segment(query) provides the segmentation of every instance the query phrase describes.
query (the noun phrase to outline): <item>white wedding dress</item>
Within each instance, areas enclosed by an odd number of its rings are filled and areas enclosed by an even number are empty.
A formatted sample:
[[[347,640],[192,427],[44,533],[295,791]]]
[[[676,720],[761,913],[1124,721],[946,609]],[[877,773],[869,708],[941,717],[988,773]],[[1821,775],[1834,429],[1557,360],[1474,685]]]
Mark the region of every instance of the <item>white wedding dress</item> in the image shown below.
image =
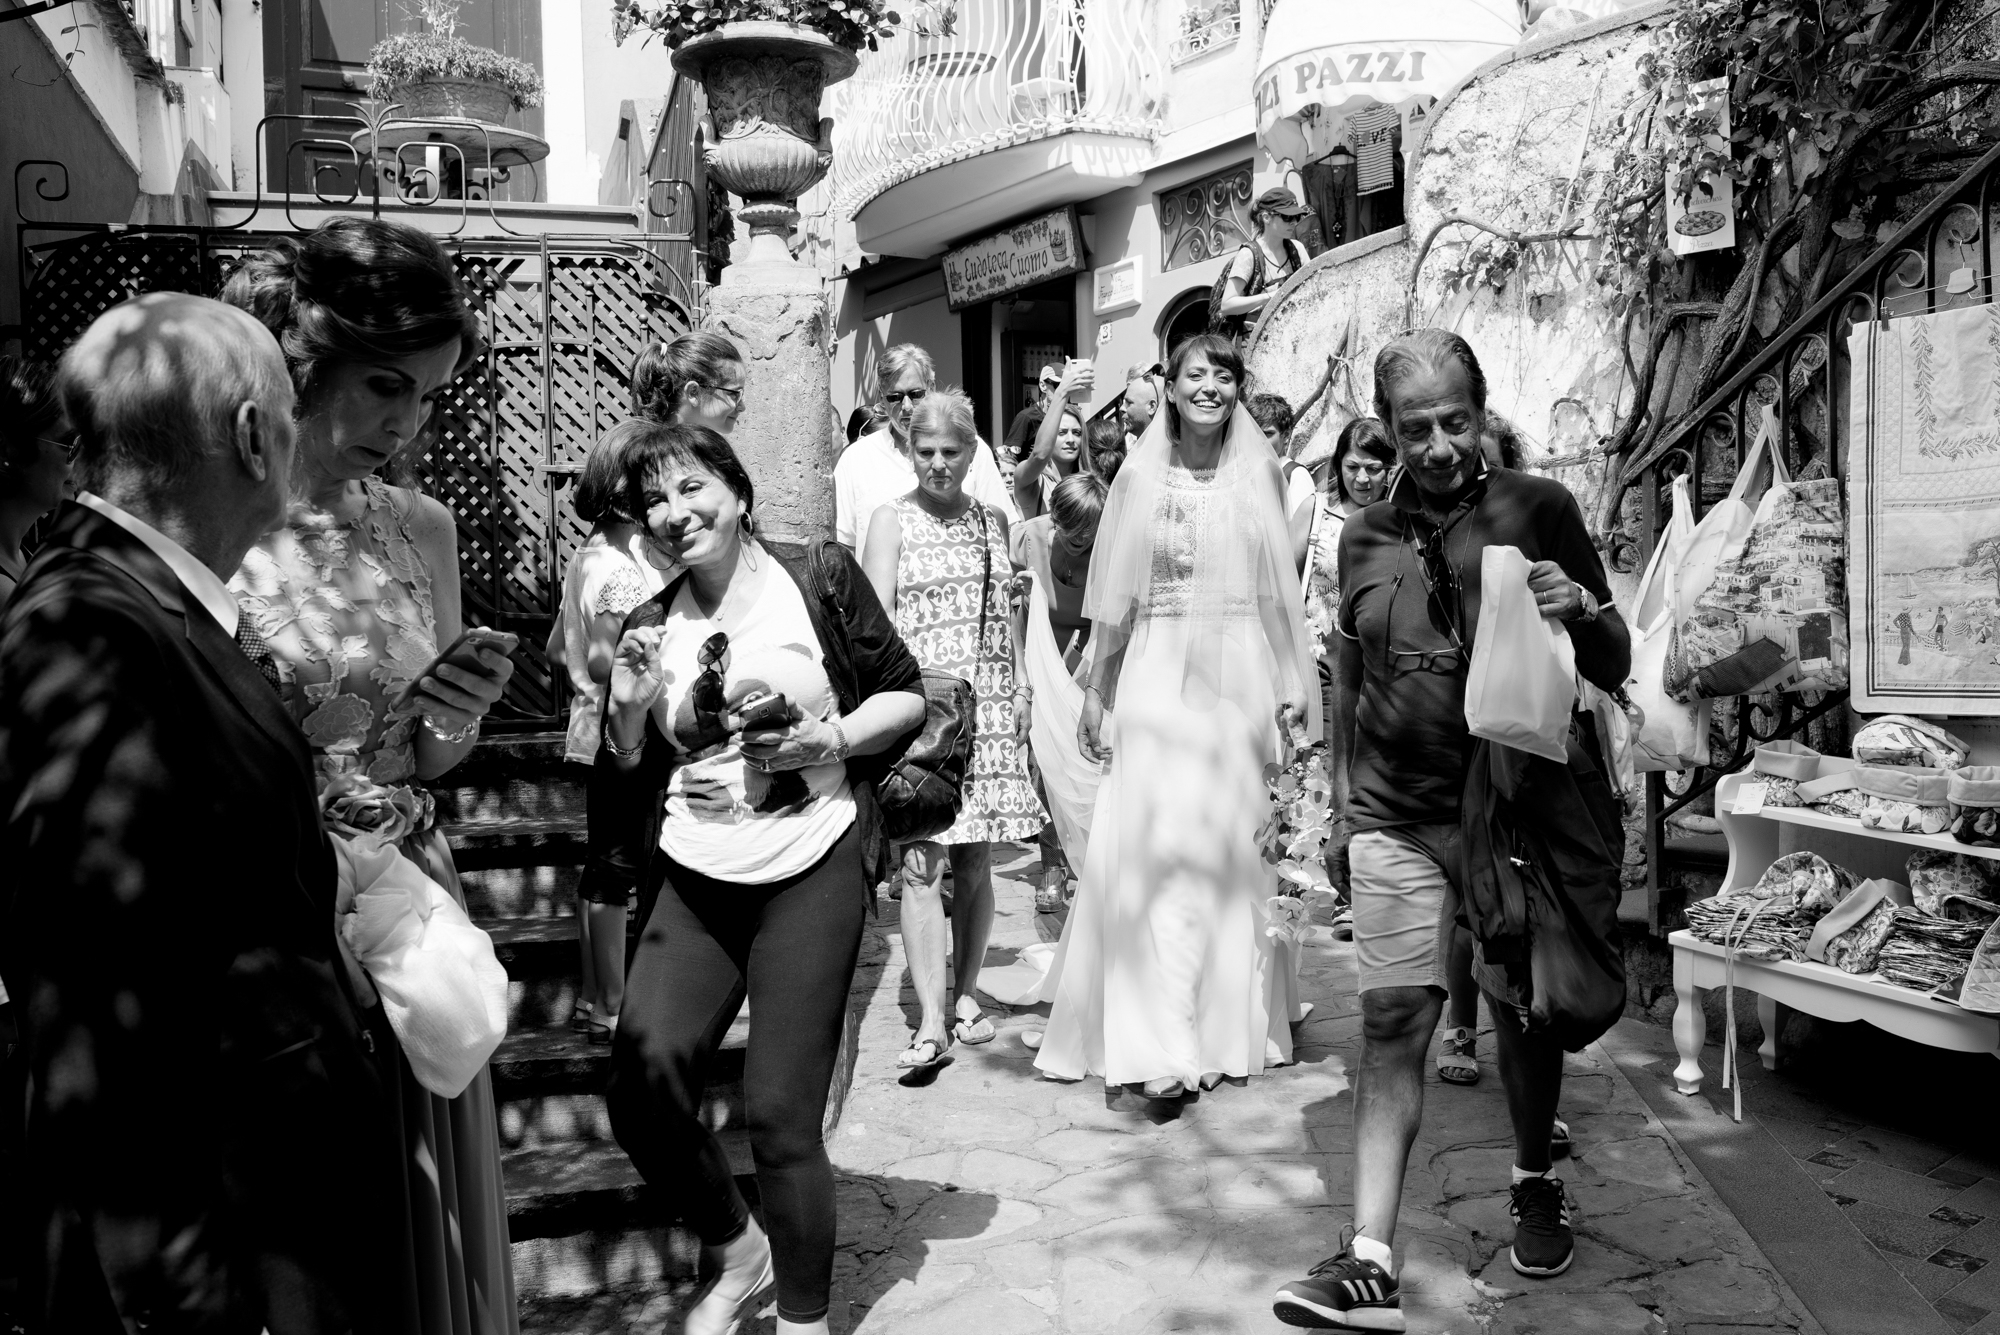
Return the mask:
[[[1134,621],[1107,730],[1113,759],[1098,793],[1076,897],[1045,989],[1054,1007],[1035,1065],[1050,1075],[1075,1080],[1093,1073],[1116,1085],[1171,1078],[1192,1086],[1207,1075],[1245,1076],[1290,1060],[1296,964],[1268,932],[1268,899],[1279,891],[1275,872],[1260,857],[1254,832],[1270,810],[1262,771],[1277,757],[1278,660],[1250,589],[1243,592],[1239,616],[1185,616],[1194,571],[1215,567],[1203,544],[1253,542],[1217,500],[1218,474],[1192,472],[1175,464],[1164,469],[1152,509],[1151,589]]]

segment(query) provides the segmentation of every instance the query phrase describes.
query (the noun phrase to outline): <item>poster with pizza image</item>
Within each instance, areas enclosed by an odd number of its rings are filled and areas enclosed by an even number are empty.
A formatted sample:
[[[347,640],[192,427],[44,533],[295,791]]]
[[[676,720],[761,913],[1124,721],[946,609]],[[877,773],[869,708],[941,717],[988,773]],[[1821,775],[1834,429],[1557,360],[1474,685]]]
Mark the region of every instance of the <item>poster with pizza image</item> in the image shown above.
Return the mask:
[[[1674,177],[1689,164],[1685,157],[1669,165],[1665,206],[1670,248],[1677,256],[1732,248],[1736,243],[1733,181],[1726,176],[1697,181],[1685,199],[1673,187]],[[1732,132],[1726,78],[1718,78],[1687,85],[1686,128],[1712,149],[1727,157]]]

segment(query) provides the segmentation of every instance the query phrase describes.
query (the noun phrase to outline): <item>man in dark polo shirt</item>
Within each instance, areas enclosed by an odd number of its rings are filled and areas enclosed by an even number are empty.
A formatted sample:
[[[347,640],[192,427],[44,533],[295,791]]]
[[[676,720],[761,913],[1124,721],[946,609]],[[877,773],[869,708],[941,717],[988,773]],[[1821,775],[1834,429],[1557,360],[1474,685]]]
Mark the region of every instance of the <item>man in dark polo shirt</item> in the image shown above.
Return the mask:
[[[1404,1330],[1392,1246],[1409,1150],[1421,1122],[1423,1063],[1446,996],[1446,959],[1458,903],[1444,869],[1457,859],[1461,793],[1473,744],[1463,710],[1472,634],[1479,618],[1482,551],[1490,544],[1517,546],[1531,563],[1529,583],[1542,614],[1567,624],[1580,673],[1608,690],[1622,684],[1629,669],[1629,641],[1579,509],[1566,488],[1551,480],[1487,466],[1480,451],[1486,397],[1484,376],[1470,347],[1454,333],[1425,329],[1396,339],[1376,358],[1375,407],[1399,453],[1402,471],[1386,499],[1351,516],[1342,531],[1335,667],[1357,707],[1353,718],[1329,721],[1352,736],[1349,807],[1351,883],[1365,1043],[1355,1082],[1355,1236],[1350,1246],[1277,1292],[1276,1313],[1290,1324],[1333,1329]],[[1564,1054],[1553,1041],[1524,1031],[1509,1007],[1490,1004],[1516,1144],[1510,1209],[1517,1227],[1510,1259],[1519,1273],[1544,1277],[1567,1270],[1574,1252],[1563,1184],[1546,1176]]]

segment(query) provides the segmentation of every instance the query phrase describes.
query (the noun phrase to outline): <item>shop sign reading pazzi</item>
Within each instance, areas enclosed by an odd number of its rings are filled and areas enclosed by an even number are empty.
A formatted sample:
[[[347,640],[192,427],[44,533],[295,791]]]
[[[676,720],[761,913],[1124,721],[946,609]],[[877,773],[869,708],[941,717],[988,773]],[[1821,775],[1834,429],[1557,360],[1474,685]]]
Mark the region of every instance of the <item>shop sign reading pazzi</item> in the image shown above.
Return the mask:
[[[1075,212],[1065,207],[1021,223],[945,254],[942,263],[949,309],[956,311],[1053,278],[1082,271],[1085,261]]]

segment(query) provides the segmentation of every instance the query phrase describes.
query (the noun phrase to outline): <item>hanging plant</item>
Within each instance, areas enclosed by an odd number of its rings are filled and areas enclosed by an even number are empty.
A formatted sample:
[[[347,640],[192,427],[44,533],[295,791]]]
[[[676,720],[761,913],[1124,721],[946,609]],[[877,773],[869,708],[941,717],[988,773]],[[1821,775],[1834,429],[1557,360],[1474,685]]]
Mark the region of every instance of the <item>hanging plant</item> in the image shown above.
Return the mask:
[[[615,38],[620,42],[634,31],[642,29],[660,35],[668,47],[680,47],[691,39],[733,23],[758,21],[786,23],[811,28],[848,51],[877,50],[879,41],[891,36],[902,17],[883,0],[613,0]]]
[[[458,0],[420,0],[419,13],[424,29],[385,38],[372,49],[367,69],[374,98],[408,103],[411,89],[427,84],[482,84],[503,93],[515,110],[541,105],[544,84],[538,71],[531,64],[470,42],[456,35]]]

